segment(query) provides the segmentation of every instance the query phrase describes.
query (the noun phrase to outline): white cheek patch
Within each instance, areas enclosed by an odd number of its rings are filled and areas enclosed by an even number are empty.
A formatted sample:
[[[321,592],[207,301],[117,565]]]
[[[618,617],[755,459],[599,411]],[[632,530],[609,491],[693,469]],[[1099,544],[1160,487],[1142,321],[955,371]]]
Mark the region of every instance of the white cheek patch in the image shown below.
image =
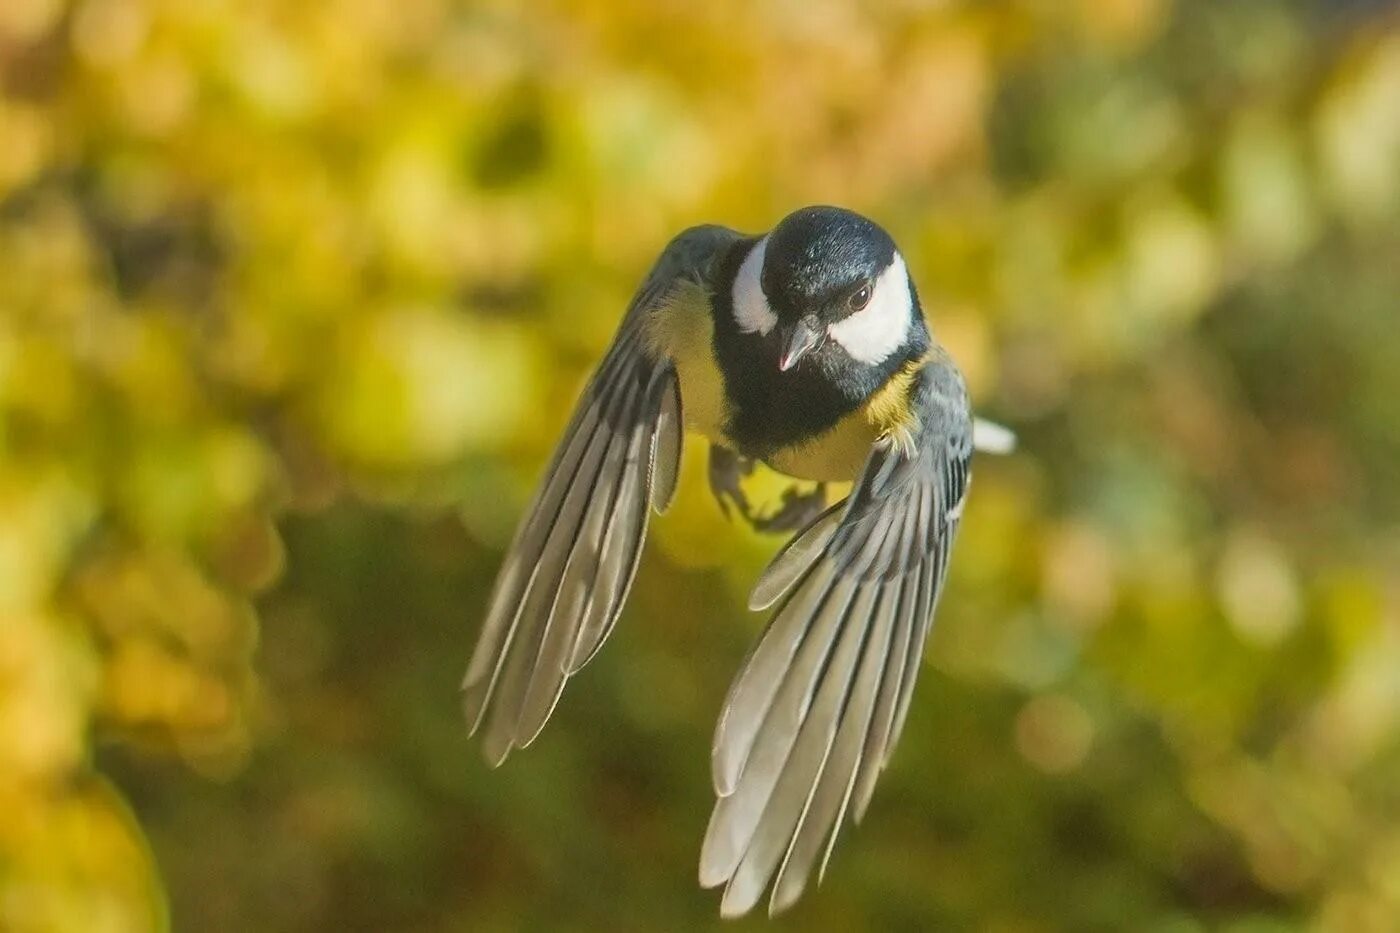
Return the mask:
[[[910,289],[906,264],[897,252],[891,264],[876,280],[870,301],[865,308],[830,326],[827,333],[856,361],[867,364],[882,363],[903,344],[908,334],[912,313],[913,297]]]
[[[769,304],[762,287],[760,279],[766,253],[766,235],[750,251],[740,266],[732,287],[732,301],[735,320],[742,331],[766,335],[771,332],[778,322],[777,316]]]

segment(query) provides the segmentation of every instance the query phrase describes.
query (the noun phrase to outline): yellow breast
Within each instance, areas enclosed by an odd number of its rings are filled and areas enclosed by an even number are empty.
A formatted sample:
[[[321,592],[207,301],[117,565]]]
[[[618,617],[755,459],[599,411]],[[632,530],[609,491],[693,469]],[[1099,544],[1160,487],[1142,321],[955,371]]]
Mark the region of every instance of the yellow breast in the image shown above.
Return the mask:
[[[878,434],[860,411],[848,416],[827,432],[805,443],[782,449],[768,458],[768,464],[779,472],[801,479],[819,481],[842,482],[851,481],[857,477]]]

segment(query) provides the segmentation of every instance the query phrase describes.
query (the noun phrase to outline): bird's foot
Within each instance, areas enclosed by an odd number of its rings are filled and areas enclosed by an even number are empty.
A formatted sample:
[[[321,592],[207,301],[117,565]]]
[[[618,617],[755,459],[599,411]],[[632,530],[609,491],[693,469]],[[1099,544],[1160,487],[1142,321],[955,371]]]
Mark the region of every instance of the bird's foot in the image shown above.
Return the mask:
[[[710,486],[723,514],[729,518],[731,505],[746,521],[753,523],[755,519],[752,507],[741,485],[743,478],[749,476],[754,471],[754,460],[740,456],[728,448],[718,444],[710,444],[708,473]]]
[[[818,483],[814,489],[803,493],[794,488],[784,491],[781,506],[771,515],[764,517],[750,516],[750,522],[756,531],[767,533],[784,533],[795,532],[805,528],[819,517],[827,508],[826,483]]]

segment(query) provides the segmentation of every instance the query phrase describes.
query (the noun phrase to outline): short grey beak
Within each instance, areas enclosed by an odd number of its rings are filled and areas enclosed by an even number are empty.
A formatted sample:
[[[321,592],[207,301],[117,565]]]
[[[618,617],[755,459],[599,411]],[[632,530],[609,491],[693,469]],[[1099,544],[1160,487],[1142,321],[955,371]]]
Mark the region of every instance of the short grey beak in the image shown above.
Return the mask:
[[[805,317],[790,328],[780,328],[783,348],[778,365],[780,371],[785,372],[791,369],[807,354],[820,347],[824,340],[825,334],[819,323],[814,318]]]

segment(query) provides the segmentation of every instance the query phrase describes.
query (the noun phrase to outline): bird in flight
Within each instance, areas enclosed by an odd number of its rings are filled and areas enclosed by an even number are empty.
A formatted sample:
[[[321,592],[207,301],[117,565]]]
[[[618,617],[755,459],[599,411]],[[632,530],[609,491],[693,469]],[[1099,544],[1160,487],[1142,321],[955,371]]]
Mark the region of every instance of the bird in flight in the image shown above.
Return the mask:
[[[1005,428],[972,419],[963,377],[928,328],[906,263],[885,229],[850,210],[817,205],[793,212],[765,235],[746,235],[716,224],[689,228],[669,242],[631,302],[614,341],[586,387],[506,556],[462,685],[465,716],[493,766],[537,738],[568,680],[596,654],[619,617],[637,568],[651,510],[664,511],[675,492],[684,430],[710,441],[709,480],[722,509],[736,511],[762,530],[796,532],[758,579],[748,602],[751,610],[771,610],[770,622],[728,691],[712,745],[712,778],[717,799],[699,858],[701,885],[725,887],[720,912],[733,917],[749,911],[772,885],[770,912],[796,902],[815,868],[821,874],[848,813],[859,822],[901,733],[967,493],[974,447],[1005,452],[1015,441]],[[739,483],[756,461],[816,487],[807,493],[789,492],[774,514],[758,515]],[[828,506],[826,483],[854,482],[847,498]]]

